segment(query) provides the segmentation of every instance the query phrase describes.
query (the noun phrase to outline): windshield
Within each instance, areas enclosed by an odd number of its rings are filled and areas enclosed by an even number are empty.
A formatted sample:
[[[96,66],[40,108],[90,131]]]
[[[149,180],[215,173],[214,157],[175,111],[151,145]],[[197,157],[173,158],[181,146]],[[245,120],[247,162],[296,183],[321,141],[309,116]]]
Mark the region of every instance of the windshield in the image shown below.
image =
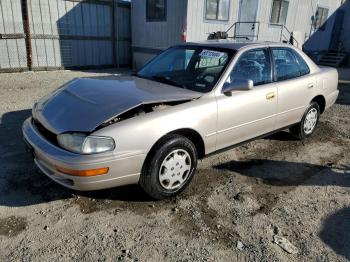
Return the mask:
[[[225,49],[201,47],[195,46],[181,46],[168,49],[154,59],[142,69],[138,72],[137,76],[191,90],[204,93],[209,92],[212,90],[227,66],[233,55],[234,51]]]

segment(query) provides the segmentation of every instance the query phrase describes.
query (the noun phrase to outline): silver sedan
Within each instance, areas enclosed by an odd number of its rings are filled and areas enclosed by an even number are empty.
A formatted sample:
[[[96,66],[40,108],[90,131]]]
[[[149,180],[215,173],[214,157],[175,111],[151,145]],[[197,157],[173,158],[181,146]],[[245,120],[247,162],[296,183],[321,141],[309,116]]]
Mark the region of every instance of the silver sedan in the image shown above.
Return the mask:
[[[31,117],[23,123],[24,140],[33,154],[35,163],[49,177],[61,185],[78,190],[95,190],[139,183],[147,193],[155,198],[160,199],[177,195],[189,184],[196,171],[197,160],[207,155],[288,128],[297,139],[304,139],[314,132],[321,114],[336,102],[338,94],[338,75],[335,69],[318,67],[301,51],[289,45],[268,43],[235,43],[228,41],[208,41],[200,43],[190,43],[169,48],[150,62],[134,76],[87,78],[73,80],[42,99],[34,105]]]

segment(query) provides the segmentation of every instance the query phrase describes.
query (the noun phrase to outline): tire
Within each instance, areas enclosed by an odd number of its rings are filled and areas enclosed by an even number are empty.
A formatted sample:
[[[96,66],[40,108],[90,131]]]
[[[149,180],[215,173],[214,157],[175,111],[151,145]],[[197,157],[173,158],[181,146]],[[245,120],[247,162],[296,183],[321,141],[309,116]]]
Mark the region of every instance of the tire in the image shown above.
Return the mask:
[[[290,132],[293,136],[299,140],[303,140],[313,134],[317,126],[319,120],[320,114],[320,110],[319,106],[316,102],[312,102],[305,112],[301,121],[301,122],[294,126],[290,128]]]
[[[158,200],[176,196],[181,193],[188,185],[192,179],[195,173],[197,165],[197,151],[192,141],[180,135],[167,135],[159,142],[156,145],[152,150],[146,160],[141,173],[140,184],[144,191],[152,197]]]

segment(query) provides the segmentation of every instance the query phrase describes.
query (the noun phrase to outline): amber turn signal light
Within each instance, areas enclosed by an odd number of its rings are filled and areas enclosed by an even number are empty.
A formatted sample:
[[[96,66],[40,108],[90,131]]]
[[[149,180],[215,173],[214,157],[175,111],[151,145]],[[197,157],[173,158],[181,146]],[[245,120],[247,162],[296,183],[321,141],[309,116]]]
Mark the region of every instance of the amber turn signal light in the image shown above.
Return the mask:
[[[87,177],[103,175],[108,173],[109,169],[108,167],[96,169],[84,170],[74,170],[68,169],[61,167],[56,166],[56,170],[61,173],[73,176]]]

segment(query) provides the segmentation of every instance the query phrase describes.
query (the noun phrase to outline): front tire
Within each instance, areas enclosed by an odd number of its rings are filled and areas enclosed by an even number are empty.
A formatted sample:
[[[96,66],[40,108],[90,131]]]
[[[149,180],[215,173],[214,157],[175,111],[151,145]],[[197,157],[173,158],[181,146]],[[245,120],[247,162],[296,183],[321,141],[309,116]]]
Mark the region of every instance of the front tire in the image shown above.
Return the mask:
[[[320,110],[319,106],[316,102],[312,102],[305,112],[304,114],[301,122],[291,128],[290,129],[290,133],[295,137],[300,140],[302,140],[312,135],[314,132],[318,123],[320,115]]]
[[[146,193],[156,199],[162,199],[175,196],[182,192],[188,185],[192,179],[195,173],[197,165],[197,151],[192,141],[181,135],[167,135],[157,144],[146,161],[142,170],[140,180],[140,185],[142,186]]]

